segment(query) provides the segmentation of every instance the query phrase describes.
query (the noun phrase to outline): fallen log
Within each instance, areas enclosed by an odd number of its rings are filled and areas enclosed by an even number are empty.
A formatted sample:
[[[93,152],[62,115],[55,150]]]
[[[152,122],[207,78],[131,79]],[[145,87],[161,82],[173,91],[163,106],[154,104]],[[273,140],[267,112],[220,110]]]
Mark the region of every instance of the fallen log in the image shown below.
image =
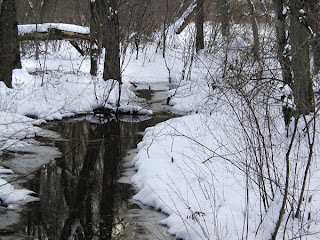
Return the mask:
[[[81,33],[63,30],[58,29],[54,28],[48,28],[48,31],[44,32],[45,31],[37,32],[36,31],[20,34],[19,35],[19,39],[20,41],[29,40],[56,40],[71,39],[75,39],[90,40],[90,34],[85,33]]]
[[[32,24],[18,25],[18,32],[20,41],[27,40],[48,40],[77,39],[90,40],[90,28],[72,24],[60,23],[42,23],[40,24]]]

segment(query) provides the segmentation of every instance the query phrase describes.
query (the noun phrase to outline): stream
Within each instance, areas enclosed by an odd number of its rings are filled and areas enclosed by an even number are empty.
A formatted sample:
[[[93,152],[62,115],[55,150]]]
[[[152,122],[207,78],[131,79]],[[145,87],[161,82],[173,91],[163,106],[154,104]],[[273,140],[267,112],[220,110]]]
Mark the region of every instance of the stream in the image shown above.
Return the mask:
[[[94,115],[90,115],[50,122],[42,127],[51,131],[52,135],[36,138],[41,144],[32,151],[28,148],[4,159],[2,164],[12,169],[22,175],[34,170],[32,175],[19,181],[19,185],[34,191],[39,195],[41,201],[30,203],[14,211],[0,210],[0,239],[50,239],[55,240],[78,239],[174,239],[167,234],[167,228],[156,223],[167,217],[163,214],[131,199],[136,191],[130,183],[131,177],[135,171],[130,162],[137,152],[137,143],[141,141],[145,128],[152,126],[175,116],[169,112],[169,108],[166,104],[166,90],[170,87],[159,84],[150,88],[156,90],[136,90],[137,93],[154,113],[153,117],[143,116],[124,116],[119,119],[113,118],[100,118]],[[43,164],[32,166],[31,162],[49,157],[49,163]],[[21,161],[22,157],[29,161]]]

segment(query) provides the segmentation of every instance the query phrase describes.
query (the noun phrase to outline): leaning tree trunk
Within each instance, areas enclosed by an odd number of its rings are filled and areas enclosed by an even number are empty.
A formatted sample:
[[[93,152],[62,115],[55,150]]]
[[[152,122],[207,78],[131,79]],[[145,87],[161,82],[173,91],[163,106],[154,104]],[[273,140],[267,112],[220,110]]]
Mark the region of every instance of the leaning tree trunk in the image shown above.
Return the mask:
[[[282,10],[286,7],[284,3],[284,0],[273,0],[273,4],[275,12],[275,24],[277,37],[278,51],[278,57],[280,64],[282,72],[282,77],[284,84],[287,84],[291,86],[292,81],[292,77],[290,65],[290,61],[286,47],[288,43],[286,35],[286,11]]]
[[[119,38],[120,40],[119,31],[118,11],[117,6],[117,0],[104,0],[106,8],[104,8],[107,13],[105,16],[105,35],[104,40],[105,54],[104,71],[103,76],[104,80],[112,79],[117,80],[121,85],[120,62],[120,47]]]
[[[312,82],[310,74],[310,68],[309,45],[310,44],[308,30],[300,20],[302,12],[307,12],[305,1],[301,0],[290,0],[290,36],[291,40],[290,42],[292,49],[292,69],[294,76],[292,84],[296,105],[298,115],[303,114],[307,114],[313,110],[313,99]]]
[[[15,1],[13,0],[3,0],[1,5],[0,22],[0,81],[3,81],[7,87],[12,88],[12,70],[16,68],[21,68],[20,54],[19,45],[17,25],[17,19]]]
[[[197,0],[197,9],[196,26],[196,52],[198,52],[203,49],[204,49],[204,33],[203,29],[204,21],[203,0]]]

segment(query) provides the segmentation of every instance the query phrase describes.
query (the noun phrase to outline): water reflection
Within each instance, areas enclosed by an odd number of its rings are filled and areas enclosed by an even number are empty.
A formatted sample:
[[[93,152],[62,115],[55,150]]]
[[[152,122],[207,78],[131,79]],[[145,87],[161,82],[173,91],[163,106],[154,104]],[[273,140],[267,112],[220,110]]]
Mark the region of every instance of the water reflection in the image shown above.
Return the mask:
[[[63,153],[63,157],[56,159],[48,165],[43,166],[28,183],[27,187],[39,193],[41,201],[30,204],[17,230],[32,239],[123,239],[124,229],[131,225],[121,217],[121,213],[128,211],[134,205],[127,200],[132,197],[133,191],[130,185],[115,183],[120,178],[122,167],[121,160],[129,149],[135,148],[137,143],[141,140],[141,135],[136,133],[143,131],[146,127],[151,126],[169,116],[159,115],[159,118],[155,118],[142,122],[124,122],[113,119],[102,123],[98,121],[88,121],[88,117],[81,119],[50,123],[50,129],[61,133],[63,138],[59,140],[46,139],[47,143],[57,146]],[[126,239],[135,239],[130,237]]]

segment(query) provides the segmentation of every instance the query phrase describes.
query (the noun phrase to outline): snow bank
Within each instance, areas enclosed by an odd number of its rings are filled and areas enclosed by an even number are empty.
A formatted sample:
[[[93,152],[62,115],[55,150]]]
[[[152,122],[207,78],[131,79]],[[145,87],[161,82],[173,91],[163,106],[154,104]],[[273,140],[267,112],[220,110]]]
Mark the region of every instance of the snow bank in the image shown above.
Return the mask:
[[[34,192],[26,189],[16,189],[9,183],[6,180],[0,179],[0,193],[1,203],[2,205],[6,204],[9,209],[13,209],[13,206],[9,205],[10,204],[25,204],[29,202],[35,201],[39,201],[40,199],[31,195],[35,194]]]
[[[40,128],[35,126],[40,124],[44,122],[43,120],[35,120],[24,116],[20,114],[13,113],[0,111],[0,154],[1,156],[2,150],[7,149],[14,146],[23,146],[30,145],[25,141],[23,139],[35,137],[39,133],[42,131]]]
[[[177,238],[190,239],[214,239],[219,236],[223,239],[235,239],[243,227],[243,213],[245,209],[245,193],[242,189],[246,182],[245,175],[234,166],[226,161],[222,156],[232,155],[232,149],[226,149],[220,146],[231,144],[224,137],[224,131],[215,116],[200,114],[170,120],[147,129],[143,140],[138,146],[139,151],[133,162],[138,171],[131,180],[139,190],[134,199],[160,210],[170,216],[161,223],[169,226],[169,233],[174,234]],[[259,223],[256,214],[250,214],[251,219],[250,230],[255,229]],[[249,211],[253,213],[259,209],[259,204],[254,204]]]
[[[14,89],[8,89],[2,84],[1,91],[3,96],[6,96],[0,110],[5,111],[11,111],[23,115],[33,116],[39,119],[49,120],[60,119],[64,117],[69,117],[79,113],[83,113],[90,112],[99,107],[106,107],[110,106],[114,109],[117,102],[119,91],[118,82],[113,80],[105,81],[100,78],[92,80],[91,75],[74,76],[74,74],[65,74],[60,77],[60,82],[42,81],[38,78],[27,73],[25,69],[16,69],[13,75],[13,83]],[[128,85],[123,83],[121,93],[121,101],[127,101],[135,97],[134,93],[130,91]]]
[[[133,164],[138,171],[132,178],[133,184],[139,189],[134,199],[160,210],[170,216],[161,222],[169,227],[169,232],[179,238],[196,240],[201,239],[238,239],[241,235],[248,236],[248,239],[269,239],[274,230],[275,223],[278,218],[282,202],[283,194],[279,189],[275,192],[274,200],[270,204],[266,212],[263,211],[258,185],[254,180],[257,176],[247,168],[254,169],[254,154],[243,135],[244,131],[243,127],[248,126],[244,119],[243,126],[238,122],[236,115],[232,113],[232,109],[222,105],[216,114],[197,114],[169,120],[147,129],[143,139],[138,145],[139,152],[133,160]],[[285,157],[289,141],[286,137],[282,117],[280,113],[275,119],[275,126],[280,126],[277,131],[271,131],[271,142],[265,140],[267,145],[272,144],[272,152],[275,157],[275,162],[272,168],[281,169],[277,176],[281,178],[283,183],[285,179]],[[318,189],[318,169],[314,168],[311,174],[307,196],[312,196],[312,200],[305,204],[312,214],[313,218],[308,220],[306,215],[302,221],[309,222],[305,227],[314,234],[313,239],[318,239],[317,220],[319,216],[319,203],[320,193]],[[295,178],[301,181],[307,160],[308,150],[306,140],[299,139],[293,146],[295,150],[291,157],[292,168]],[[281,240],[287,217],[291,230],[286,232],[287,236],[301,235],[300,221],[293,221],[286,212],[279,236]],[[248,130],[247,135],[254,134],[254,130]],[[304,127],[302,123],[298,130],[303,132]],[[319,150],[315,149],[315,156],[319,156]],[[250,171],[250,176],[247,180],[246,171]],[[320,143],[318,136],[315,145]],[[271,154],[271,150],[267,149],[267,154]]]
[[[189,116],[169,120],[147,129],[143,139],[138,145],[138,153],[132,163],[138,171],[131,179],[138,192],[133,198],[168,214],[168,218],[161,222],[169,227],[169,233],[183,239],[269,239],[273,233],[282,203],[286,173],[285,161],[294,126],[292,120],[287,138],[282,114],[281,91],[277,83],[271,80],[275,75],[269,76],[269,71],[263,72],[265,80],[253,81],[247,76],[256,76],[260,71],[248,54],[249,45],[245,39],[237,37],[229,46],[221,45],[221,49],[210,56],[204,53],[198,54],[189,70],[190,78],[180,79],[175,74],[177,89],[169,90],[170,104],[174,109]],[[307,163],[310,146],[308,142],[316,131],[312,132],[313,116],[308,116],[299,122],[290,157],[290,176],[289,199],[277,239],[292,239],[298,236],[304,239],[320,239],[318,225],[320,205],[319,176],[318,162],[320,140],[318,134],[315,140],[312,167],[308,180],[308,189],[304,194],[303,211],[300,219],[292,219],[290,204],[296,204]],[[262,198],[261,181],[265,184],[268,202],[265,210]],[[270,69],[277,69],[277,62],[273,60],[266,60]],[[224,64],[226,47],[228,51],[228,64]]]
[[[137,97],[130,89],[131,85],[125,79],[120,91],[118,82],[113,80],[104,81],[102,78],[103,60],[99,65],[98,77],[92,77],[89,72],[90,70],[90,58],[81,56],[67,41],[60,41],[57,43],[51,42],[47,45],[40,42],[39,51],[47,54],[40,55],[38,60],[34,59],[32,49],[26,50],[25,55],[22,59],[22,69],[15,69],[13,72],[12,83],[13,89],[8,89],[3,82],[0,82],[0,136],[1,142],[0,151],[9,147],[24,145],[27,141],[19,141],[19,139],[32,138],[41,130],[35,126],[49,120],[59,120],[66,117],[71,117],[77,114],[89,113],[98,108],[104,108],[116,111],[119,93],[121,92],[120,102],[121,106],[120,111],[124,113],[136,113],[144,115],[151,115],[152,111],[134,106],[130,103]],[[65,30],[71,30],[81,32],[88,31],[77,26],[64,24],[45,24],[37,26],[44,31],[50,27],[56,27]],[[21,26],[21,31],[24,32],[34,29],[35,25]],[[40,120],[35,120],[23,116],[28,116]]]

